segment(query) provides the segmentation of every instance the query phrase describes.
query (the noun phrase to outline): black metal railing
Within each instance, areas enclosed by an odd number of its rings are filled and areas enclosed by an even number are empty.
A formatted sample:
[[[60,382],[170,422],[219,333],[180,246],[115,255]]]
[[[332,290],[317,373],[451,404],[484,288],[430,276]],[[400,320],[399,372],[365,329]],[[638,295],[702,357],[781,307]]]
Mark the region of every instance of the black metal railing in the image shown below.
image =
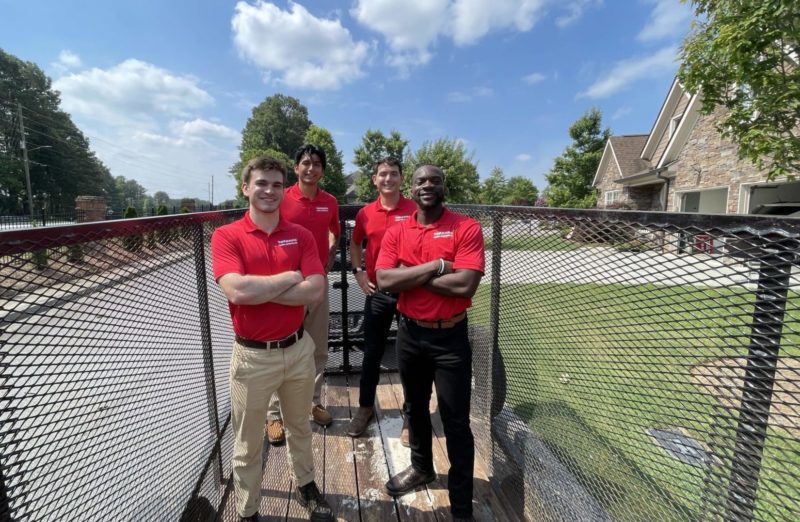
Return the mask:
[[[494,489],[520,517],[535,520],[793,520],[800,518],[800,308],[798,270],[800,223],[797,219],[511,207],[453,206],[484,224],[487,268],[469,314],[474,364],[473,416],[478,452],[487,465]],[[241,216],[237,210],[0,232],[0,520],[81,519],[194,520],[220,513],[231,494],[230,467],[232,444],[227,370],[232,340],[227,303],[210,274],[209,238],[214,229]],[[340,211],[345,234],[335,272],[330,275],[332,313],[329,373],[360,370],[363,297],[348,270],[349,225],[359,207],[347,206]],[[390,349],[384,367],[394,367]]]

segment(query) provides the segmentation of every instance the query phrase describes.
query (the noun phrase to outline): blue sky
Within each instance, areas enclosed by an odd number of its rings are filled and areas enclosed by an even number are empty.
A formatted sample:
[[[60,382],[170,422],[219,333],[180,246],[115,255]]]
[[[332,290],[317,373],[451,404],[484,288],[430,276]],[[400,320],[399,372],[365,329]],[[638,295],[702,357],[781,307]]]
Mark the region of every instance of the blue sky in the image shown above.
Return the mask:
[[[295,96],[308,108],[311,121],[330,130],[351,172],[350,160],[366,129],[399,130],[414,151],[424,142],[442,137],[461,140],[474,155],[482,180],[498,165],[508,176],[527,176],[542,190],[552,161],[570,142],[566,129],[589,108],[598,107],[615,134],[649,133],[676,71],[678,47],[690,24],[692,12],[678,0],[307,0],[296,2],[196,0],[82,0],[0,0],[0,48],[44,69],[62,95],[62,106],[89,138],[99,157],[118,175],[138,180],[151,194],[162,189],[174,197],[208,197],[209,181],[214,177],[214,202],[233,197],[235,189],[227,168],[236,160],[241,133],[252,108],[274,92]]]

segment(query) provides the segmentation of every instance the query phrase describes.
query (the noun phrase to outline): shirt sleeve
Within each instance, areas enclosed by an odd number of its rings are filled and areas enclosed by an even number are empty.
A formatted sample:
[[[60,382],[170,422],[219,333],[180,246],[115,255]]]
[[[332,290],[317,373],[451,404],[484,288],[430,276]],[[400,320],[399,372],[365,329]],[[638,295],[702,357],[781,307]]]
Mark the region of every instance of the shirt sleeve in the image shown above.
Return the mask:
[[[383,238],[376,263],[375,270],[396,268],[399,257],[399,232],[402,227],[396,226],[388,229]]]
[[[357,214],[356,216],[354,229],[353,229],[351,241],[355,243],[360,245],[363,241],[366,234],[365,225],[365,215],[363,207]]]
[[[329,231],[334,234],[338,238],[341,234],[341,228],[339,218],[339,211],[338,204],[335,198],[331,195],[331,206],[332,210],[331,215],[331,220],[329,226]]]
[[[304,278],[311,276],[309,275],[320,274],[324,276],[325,272],[321,263],[316,246],[316,242],[311,232],[301,227],[297,227],[299,231],[301,259],[300,260],[300,270]]]
[[[226,274],[231,273],[244,274],[245,270],[241,254],[236,244],[224,228],[219,228],[212,233],[211,244],[211,253],[213,274],[216,281]]]
[[[453,264],[453,269],[469,269],[478,271],[483,273],[485,268],[484,243],[483,234],[480,224],[474,220],[470,220],[461,224],[459,228],[459,238],[456,250],[455,258]]]

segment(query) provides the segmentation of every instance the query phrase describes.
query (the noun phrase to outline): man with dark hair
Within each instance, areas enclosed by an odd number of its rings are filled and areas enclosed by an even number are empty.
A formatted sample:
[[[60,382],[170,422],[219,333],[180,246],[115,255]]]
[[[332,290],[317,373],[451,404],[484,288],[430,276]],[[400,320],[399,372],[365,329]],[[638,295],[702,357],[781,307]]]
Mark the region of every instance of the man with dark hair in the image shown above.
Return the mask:
[[[384,237],[376,266],[378,286],[382,290],[399,293],[398,308],[402,316],[398,331],[397,346],[400,375],[405,397],[404,410],[409,420],[411,466],[391,478],[385,486],[391,496],[402,495],[435,480],[436,474],[433,466],[431,421],[429,411],[433,383],[436,387],[439,409],[443,423],[449,460],[448,487],[453,520],[470,520],[472,513],[474,442],[469,419],[471,384],[471,348],[469,343],[466,312],[484,271],[484,243],[480,224],[475,220],[450,211],[443,206],[445,194],[444,174],[437,166],[425,165],[413,172],[410,191],[418,209],[411,219],[388,230]]]
[[[296,152],[294,170],[298,180],[296,184],[286,189],[281,211],[284,218],[307,229],[314,237],[316,246],[315,250],[325,273],[324,296],[321,302],[309,305],[303,325],[305,330],[312,338],[316,347],[314,355],[315,371],[314,391],[310,406],[311,415],[316,423],[322,426],[329,426],[332,422],[332,417],[321,403],[321,392],[328,355],[329,310],[327,272],[331,269],[340,232],[337,198],[318,187],[326,167],[326,156],[324,150],[312,144],[305,144]],[[268,415],[267,432],[269,442],[274,445],[283,443],[286,438],[280,408],[280,402],[277,397],[273,397]]]
[[[355,437],[362,435],[374,414],[374,404],[381,363],[392,321],[396,311],[397,294],[378,290],[375,269],[375,265],[382,240],[387,229],[394,225],[408,220],[416,210],[416,203],[402,196],[400,191],[403,179],[401,163],[396,158],[387,157],[376,162],[372,179],[379,192],[379,197],[372,203],[358,210],[350,245],[352,269],[358,284],[366,296],[364,312],[364,354],[360,382],[359,407],[347,430],[348,435]],[[362,258],[362,242],[366,239],[366,255]],[[407,443],[407,438],[402,435],[408,431],[401,430],[401,442]]]
[[[305,307],[318,303],[323,298],[325,281],[323,268],[316,253],[314,237],[305,229],[289,222],[281,215],[280,206],[284,196],[286,169],[282,163],[270,157],[257,157],[248,162],[242,172],[242,192],[249,201],[249,209],[241,220],[218,228],[212,235],[211,248],[214,277],[228,300],[235,338],[230,367],[232,414],[231,423],[234,435],[233,470],[237,513],[242,521],[257,521],[261,492],[263,429],[270,397],[275,393],[281,398],[285,422],[289,429],[288,456],[298,488],[297,500],[307,508],[312,520],[333,520],[331,509],[315,484],[311,429],[308,419],[308,404],[313,393],[314,368],[313,363],[314,343],[310,336],[304,335],[303,318]]]

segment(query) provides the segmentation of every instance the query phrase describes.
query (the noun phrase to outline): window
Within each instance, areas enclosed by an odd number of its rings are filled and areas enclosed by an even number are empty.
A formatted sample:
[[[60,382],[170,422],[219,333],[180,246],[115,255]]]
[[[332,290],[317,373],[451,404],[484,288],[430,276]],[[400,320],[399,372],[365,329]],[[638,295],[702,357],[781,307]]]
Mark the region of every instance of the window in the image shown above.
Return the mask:
[[[621,193],[621,190],[614,190],[605,192],[605,206],[611,205],[619,201]]]
[[[679,114],[672,117],[670,121],[669,132],[669,138],[671,139],[676,131],[681,121],[683,114]]]

